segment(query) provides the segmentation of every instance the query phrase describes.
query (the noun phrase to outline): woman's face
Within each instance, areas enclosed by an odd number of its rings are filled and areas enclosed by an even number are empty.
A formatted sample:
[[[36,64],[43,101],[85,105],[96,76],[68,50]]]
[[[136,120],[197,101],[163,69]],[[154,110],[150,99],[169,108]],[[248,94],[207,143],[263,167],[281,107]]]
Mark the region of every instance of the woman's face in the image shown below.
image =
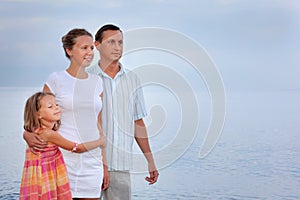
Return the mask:
[[[91,63],[94,57],[94,53],[93,48],[94,50],[93,38],[89,36],[85,35],[84,36],[80,36],[75,39],[76,42],[72,49],[67,49],[67,53],[69,54],[71,62],[73,62],[76,66],[85,67],[89,66]]]

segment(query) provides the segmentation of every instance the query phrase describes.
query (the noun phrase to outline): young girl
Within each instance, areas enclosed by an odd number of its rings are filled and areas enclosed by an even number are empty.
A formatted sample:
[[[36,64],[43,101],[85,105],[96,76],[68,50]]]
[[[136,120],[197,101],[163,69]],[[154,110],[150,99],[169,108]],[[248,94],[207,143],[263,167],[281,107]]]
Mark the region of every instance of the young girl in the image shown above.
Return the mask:
[[[66,168],[62,154],[58,147],[74,152],[81,153],[105,145],[105,139],[103,138],[89,142],[79,144],[76,142],[72,142],[64,138],[58,133],[56,131],[60,125],[61,112],[60,108],[56,102],[55,96],[51,93],[43,92],[37,92],[28,99],[25,106],[24,115],[24,129],[32,134],[39,134],[43,140],[48,142],[47,147],[42,150],[44,151],[38,151],[32,152],[27,146],[26,153],[26,157],[22,177],[20,192],[20,199],[28,199],[32,200],[47,199],[68,200],[72,199],[72,197]]]

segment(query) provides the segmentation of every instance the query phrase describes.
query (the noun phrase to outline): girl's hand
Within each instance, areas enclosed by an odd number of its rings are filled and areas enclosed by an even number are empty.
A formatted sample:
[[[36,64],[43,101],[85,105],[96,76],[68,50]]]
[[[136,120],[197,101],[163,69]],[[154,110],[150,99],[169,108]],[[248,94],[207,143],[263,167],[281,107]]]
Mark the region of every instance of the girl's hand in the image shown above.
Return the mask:
[[[106,144],[106,137],[102,134],[98,140],[99,144],[100,149],[101,148],[105,148]]]

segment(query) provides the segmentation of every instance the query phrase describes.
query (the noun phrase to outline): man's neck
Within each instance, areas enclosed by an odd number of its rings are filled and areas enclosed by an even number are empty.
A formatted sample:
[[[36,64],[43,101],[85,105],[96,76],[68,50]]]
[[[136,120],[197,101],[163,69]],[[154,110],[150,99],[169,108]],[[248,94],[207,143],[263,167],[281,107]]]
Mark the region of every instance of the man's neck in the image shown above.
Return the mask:
[[[106,62],[105,62],[101,60],[100,61],[100,67],[102,70],[103,71],[109,76],[113,79],[120,70],[119,61],[109,62],[110,63]]]

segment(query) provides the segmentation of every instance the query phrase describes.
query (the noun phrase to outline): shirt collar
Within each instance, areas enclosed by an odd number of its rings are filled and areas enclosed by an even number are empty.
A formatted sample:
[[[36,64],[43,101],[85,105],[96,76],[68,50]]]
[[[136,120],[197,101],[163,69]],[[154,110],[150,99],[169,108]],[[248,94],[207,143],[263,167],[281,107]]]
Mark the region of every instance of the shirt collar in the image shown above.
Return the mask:
[[[97,68],[95,72],[96,74],[104,76],[109,77],[101,68],[100,65],[100,61],[99,59]],[[122,64],[119,62],[120,71],[116,74],[115,78],[125,73],[125,70]]]

